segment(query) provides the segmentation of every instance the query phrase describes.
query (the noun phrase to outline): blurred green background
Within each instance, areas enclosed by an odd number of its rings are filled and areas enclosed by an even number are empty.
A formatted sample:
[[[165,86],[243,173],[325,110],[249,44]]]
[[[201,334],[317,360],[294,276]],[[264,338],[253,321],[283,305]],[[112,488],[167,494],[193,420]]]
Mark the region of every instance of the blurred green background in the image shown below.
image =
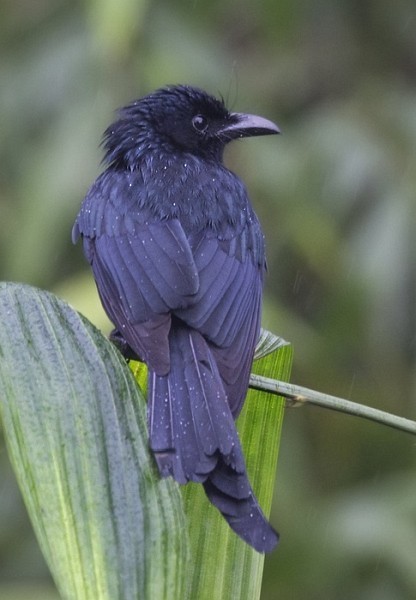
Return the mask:
[[[233,110],[256,112],[278,122],[283,135],[234,143],[227,152],[227,164],[244,178],[266,233],[269,271],[266,288],[264,325],[294,344],[293,382],[416,419],[416,196],[416,7],[414,1],[300,0],[209,0],[2,0],[0,14],[0,279],[25,282],[54,291],[90,318],[100,329],[109,330],[80,248],[71,246],[70,231],[84,193],[100,171],[99,139],[117,107],[166,83],[191,83],[223,95]],[[416,598],[416,501],[415,444],[410,435],[311,407],[286,411],[272,519],[281,534],[280,548],[266,559],[262,599],[396,600]],[[0,600],[53,600],[57,597],[32,532],[2,444],[0,450]]]

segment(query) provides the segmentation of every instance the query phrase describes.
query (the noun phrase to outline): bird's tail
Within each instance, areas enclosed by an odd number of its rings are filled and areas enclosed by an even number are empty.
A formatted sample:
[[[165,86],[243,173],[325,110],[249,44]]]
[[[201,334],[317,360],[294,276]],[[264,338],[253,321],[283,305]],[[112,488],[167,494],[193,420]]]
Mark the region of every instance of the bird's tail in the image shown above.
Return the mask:
[[[191,481],[201,482],[209,499],[218,509],[236,533],[259,552],[267,552],[273,549],[278,540],[278,535],[269,524],[261,510],[248,480],[244,459],[238,436],[218,369],[206,341],[199,333],[175,322],[170,335],[171,370],[167,376],[161,376],[149,371],[149,427],[150,443],[162,477],[171,475],[181,484]]]

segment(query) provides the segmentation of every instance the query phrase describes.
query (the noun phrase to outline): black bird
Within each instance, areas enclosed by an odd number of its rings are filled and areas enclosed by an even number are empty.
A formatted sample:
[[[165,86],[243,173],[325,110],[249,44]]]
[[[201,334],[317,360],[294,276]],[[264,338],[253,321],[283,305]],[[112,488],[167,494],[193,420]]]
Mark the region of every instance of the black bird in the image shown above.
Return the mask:
[[[259,337],[265,255],[263,234],[242,181],[223,165],[223,152],[227,143],[237,138],[280,133],[276,124],[258,116],[229,112],[223,102],[198,89],[187,86],[171,86],[156,91],[120,110],[117,119],[105,132],[103,141],[106,169],[93,184],[83,202],[72,231],[74,244],[81,235],[85,255],[91,265],[103,306],[116,328],[111,336],[127,357],[138,357],[147,364],[149,372],[148,419],[150,445],[162,476],[172,475],[178,483],[201,482],[210,501],[217,507],[234,531],[259,552],[271,552],[278,540],[278,535],[264,517],[248,480],[243,454],[234,422],[244,404],[255,345]]]

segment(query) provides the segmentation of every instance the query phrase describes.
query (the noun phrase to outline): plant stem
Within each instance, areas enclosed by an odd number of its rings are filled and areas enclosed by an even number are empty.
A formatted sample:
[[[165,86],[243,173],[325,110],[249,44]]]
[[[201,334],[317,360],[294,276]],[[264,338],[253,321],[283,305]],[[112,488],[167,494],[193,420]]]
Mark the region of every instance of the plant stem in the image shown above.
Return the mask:
[[[364,405],[333,396],[296,385],[260,376],[251,374],[250,379],[250,387],[282,396],[288,399],[291,406],[302,406],[306,404],[310,404],[356,416],[380,423],[393,428],[398,429],[416,435],[416,422],[405,418],[401,417]]]

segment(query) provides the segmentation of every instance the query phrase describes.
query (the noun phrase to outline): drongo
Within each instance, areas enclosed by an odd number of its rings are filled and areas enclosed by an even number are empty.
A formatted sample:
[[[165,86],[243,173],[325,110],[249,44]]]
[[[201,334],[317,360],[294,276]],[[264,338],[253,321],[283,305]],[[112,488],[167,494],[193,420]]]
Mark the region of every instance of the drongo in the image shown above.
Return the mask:
[[[194,87],[180,85],[163,88],[124,107],[104,134],[105,169],[87,193],[73,228],[73,242],[81,236],[85,255],[91,265],[102,303],[115,328],[112,337],[126,357],[137,357],[148,365],[148,425],[150,445],[162,477],[172,475],[181,485],[189,481],[201,482],[209,499],[218,509],[235,532],[259,552],[271,552],[278,540],[278,535],[269,524],[261,510],[248,480],[243,454],[234,422],[244,404],[255,346],[259,336],[265,259],[264,237],[242,181],[223,165],[223,152],[227,143],[238,138],[280,133],[278,127],[270,121],[255,115],[230,112],[223,102]]]

